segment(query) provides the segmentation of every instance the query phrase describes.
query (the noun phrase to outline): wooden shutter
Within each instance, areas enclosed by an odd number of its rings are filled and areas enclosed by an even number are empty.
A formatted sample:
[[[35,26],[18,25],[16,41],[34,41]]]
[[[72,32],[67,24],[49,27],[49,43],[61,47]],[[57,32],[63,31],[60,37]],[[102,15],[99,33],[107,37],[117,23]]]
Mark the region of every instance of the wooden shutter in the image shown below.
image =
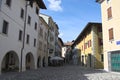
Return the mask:
[[[110,6],[107,10],[108,18],[108,19],[112,17],[112,11]]]
[[[112,28],[110,29],[109,30],[109,40],[110,40],[114,39],[113,30],[113,28]]]

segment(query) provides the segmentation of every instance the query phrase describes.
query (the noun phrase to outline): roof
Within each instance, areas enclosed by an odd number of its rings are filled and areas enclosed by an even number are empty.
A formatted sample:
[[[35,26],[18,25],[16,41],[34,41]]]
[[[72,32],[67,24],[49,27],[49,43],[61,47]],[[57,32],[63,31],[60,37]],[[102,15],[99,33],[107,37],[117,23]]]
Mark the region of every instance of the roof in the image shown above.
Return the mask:
[[[96,0],[96,2],[101,3],[105,0]]]
[[[70,46],[74,43],[72,42],[68,42],[63,44],[66,46]]]
[[[102,24],[101,23],[89,22],[82,31],[79,35],[75,40],[72,46],[73,46],[78,43],[78,42],[81,38],[85,32],[88,28],[91,28],[91,25],[101,25],[102,27]]]
[[[39,8],[43,9],[47,9],[43,1],[44,0],[32,0],[33,1],[34,1],[38,4]],[[27,1],[31,1],[31,0],[27,0]]]
[[[63,47],[64,45],[64,44],[61,38],[59,36],[58,38],[60,41],[62,45]]]

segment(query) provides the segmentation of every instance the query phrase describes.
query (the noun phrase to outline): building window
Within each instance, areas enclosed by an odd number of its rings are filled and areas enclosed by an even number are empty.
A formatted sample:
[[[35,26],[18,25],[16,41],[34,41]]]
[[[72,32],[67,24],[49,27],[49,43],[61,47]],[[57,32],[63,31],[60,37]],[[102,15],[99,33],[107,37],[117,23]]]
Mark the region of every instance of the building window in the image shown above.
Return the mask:
[[[111,0],[107,0],[107,4],[109,1]]]
[[[39,10],[36,6],[36,14],[38,15],[39,14]]]
[[[10,8],[11,4],[11,0],[6,0],[6,3]]]
[[[43,42],[39,41],[39,49],[42,50],[42,43]]]
[[[22,30],[19,30],[19,40],[22,41]]]
[[[35,26],[34,29],[37,30],[37,22],[35,22]]]
[[[31,24],[31,18],[32,17],[28,16],[28,24]]]
[[[100,38],[98,38],[99,42],[98,40],[99,44],[99,46],[103,45],[103,40]]]
[[[36,39],[34,39],[34,47],[36,47]]]
[[[101,55],[101,61],[103,62],[104,61],[104,57],[102,53]]]
[[[45,33],[45,37],[44,35],[45,40],[47,40],[47,33]]]
[[[87,49],[87,46],[85,42],[84,45],[84,50]]]
[[[27,36],[26,43],[29,44],[29,39],[30,37],[27,33]]]
[[[107,10],[108,18],[108,19],[112,18],[112,10],[110,6]]]
[[[82,46],[82,51],[83,49],[83,44]]]
[[[7,34],[8,34],[8,27],[9,23],[8,22],[4,20],[3,22],[3,26],[2,33]]]
[[[21,8],[21,12],[20,16],[23,20],[24,16],[24,10],[25,9]]]
[[[43,30],[44,29],[40,28],[40,36],[43,37]]]
[[[112,28],[110,29],[109,30],[109,40],[113,40],[114,38],[113,32],[113,28]]]

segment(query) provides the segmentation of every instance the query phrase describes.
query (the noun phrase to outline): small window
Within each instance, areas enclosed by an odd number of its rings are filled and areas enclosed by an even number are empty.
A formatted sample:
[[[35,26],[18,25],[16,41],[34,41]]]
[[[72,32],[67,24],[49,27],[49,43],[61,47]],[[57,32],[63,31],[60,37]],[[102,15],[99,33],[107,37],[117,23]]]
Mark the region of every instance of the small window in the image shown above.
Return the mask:
[[[107,0],[107,4],[109,1],[111,0]]]
[[[11,0],[6,0],[6,3],[10,8],[11,4]]]
[[[44,29],[40,28],[40,36],[43,37],[43,30]]]
[[[22,41],[22,30],[19,30],[19,40]]]
[[[21,14],[20,16],[23,20],[24,16],[24,10],[25,9],[21,8]]]
[[[108,19],[112,18],[112,8],[110,7],[107,9]]]
[[[36,39],[34,39],[34,47],[36,47]]]
[[[112,28],[110,29],[109,30],[109,40],[113,40],[114,38],[113,32],[113,28]]]
[[[30,37],[27,33],[27,36],[26,43],[29,44],[29,37]]]
[[[34,29],[37,30],[37,22],[35,22],[35,26]]]
[[[28,24],[31,24],[31,18],[32,17],[28,16]]]
[[[101,55],[101,61],[103,62],[104,61],[104,57],[102,53]]]
[[[39,10],[36,6],[36,14],[38,15],[39,14]]]
[[[99,39],[98,43],[99,41],[99,46],[103,45],[103,40],[101,38],[97,38]]]
[[[7,34],[8,34],[8,27],[9,23],[8,22],[4,20],[3,22],[3,26],[2,33]]]

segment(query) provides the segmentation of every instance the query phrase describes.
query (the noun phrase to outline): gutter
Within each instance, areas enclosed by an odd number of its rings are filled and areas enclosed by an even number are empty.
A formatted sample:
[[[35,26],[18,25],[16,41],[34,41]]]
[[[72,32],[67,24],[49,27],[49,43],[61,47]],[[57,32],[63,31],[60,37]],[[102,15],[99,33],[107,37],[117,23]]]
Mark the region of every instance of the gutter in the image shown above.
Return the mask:
[[[22,72],[22,65],[23,53],[24,48],[25,44],[25,38],[26,28],[26,24],[27,12],[27,7],[28,5],[26,0],[25,9],[25,19],[24,23],[23,36],[23,41],[21,51],[21,61],[20,68],[20,72]]]
[[[0,0],[0,10],[1,12],[2,1],[3,0]]]

